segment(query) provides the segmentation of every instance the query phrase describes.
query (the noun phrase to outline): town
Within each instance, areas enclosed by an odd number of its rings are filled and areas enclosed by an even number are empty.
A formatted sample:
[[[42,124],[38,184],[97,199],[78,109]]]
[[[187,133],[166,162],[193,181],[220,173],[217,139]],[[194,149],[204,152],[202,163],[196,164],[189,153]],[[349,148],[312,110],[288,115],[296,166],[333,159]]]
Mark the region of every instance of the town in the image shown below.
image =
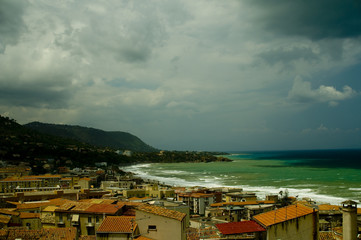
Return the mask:
[[[106,162],[98,162],[96,167],[73,168],[63,167],[58,168],[58,173],[52,174],[32,175],[31,168],[9,164],[0,168],[0,222],[1,226],[0,235],[1,239],[120,239],[135,239],[139,240],[156,239],[194,240],[201,239],[357,239],[361,212],[354,201],[343,202],[338,205],[318,204],[310,199],[298,199],[285,193],[267,196],[262,200],[254,193],[234,188],[205,188],[200,186],[188,187],[170,186],[158,182],[140,178],[131,173],[108,166]]]

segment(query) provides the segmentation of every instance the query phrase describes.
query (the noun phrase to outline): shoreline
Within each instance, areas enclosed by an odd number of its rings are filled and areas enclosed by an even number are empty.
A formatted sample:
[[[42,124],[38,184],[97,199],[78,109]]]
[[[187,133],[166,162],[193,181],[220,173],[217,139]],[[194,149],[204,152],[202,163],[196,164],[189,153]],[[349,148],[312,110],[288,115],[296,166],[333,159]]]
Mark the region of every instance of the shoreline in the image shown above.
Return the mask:
[[[331,195],[319,194],[311,189],[307,188],[301,189],[285,187],[278,188],[273,186],[261,186],[239,185],[230,185],[218,184],[214,182],[203,183],[198,181],[198,182],[187,181],[187,180],[173,176],[171,177],[165,177],[150,175],[142,171],[138,166],[145,166],[152,163],[141,163],[136,165],[133,165],[123,171],[132,173],[135,176],[140,178],[144,181],[152,182],[154,181],[166,186],[175,187],[192,187],[219,188],[242,188],[244,191],[257,193],[256,194],[258,198],[263,199],[268,195],[278,195],[279,192],[287,190],[289,192],[289,196],[298,197],[299,200],[306,199],[314,201],[319,204],[323,203],[327,203],[337,205],[344,201],[349,200],[348,198],[339,197]],[[352,199],[356,202],[358,200]]]

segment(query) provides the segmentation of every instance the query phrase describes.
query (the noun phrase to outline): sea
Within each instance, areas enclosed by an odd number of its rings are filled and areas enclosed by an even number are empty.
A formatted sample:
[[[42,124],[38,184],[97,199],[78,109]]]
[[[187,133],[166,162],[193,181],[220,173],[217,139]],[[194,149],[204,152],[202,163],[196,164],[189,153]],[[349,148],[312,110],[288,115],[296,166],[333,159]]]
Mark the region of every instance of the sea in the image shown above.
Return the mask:
[[[255,192],[259,199],[264,199],[266,195],[285,193],[287,191],[289,195],[300,199],[306,199],[314,201],[318,204],[327,203],[339,205],[346,200],[353,200],[359,202],[361,198],[361,149],[339,149],[335,150],[314,150],[292,151],[258,151],[250,152],[246,151],[232,152],[223,156],[229,158],[231,162],[183,163],[155,163],[131,165],[123,168],[124,171],[130,171],[143,178],[174,186],[230,187],[235,188],[241,188],[245,191]]]

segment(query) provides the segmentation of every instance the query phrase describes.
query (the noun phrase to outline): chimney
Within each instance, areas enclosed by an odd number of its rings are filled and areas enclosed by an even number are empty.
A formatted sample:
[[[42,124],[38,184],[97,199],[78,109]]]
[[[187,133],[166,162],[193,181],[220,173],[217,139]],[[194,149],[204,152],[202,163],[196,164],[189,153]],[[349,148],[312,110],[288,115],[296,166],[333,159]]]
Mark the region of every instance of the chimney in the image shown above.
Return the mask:
[[[348,201],[342,202],[343,220],[343,239],[346,240],[353,240],[357,239],[357,203],[351,200],[346,200]]]

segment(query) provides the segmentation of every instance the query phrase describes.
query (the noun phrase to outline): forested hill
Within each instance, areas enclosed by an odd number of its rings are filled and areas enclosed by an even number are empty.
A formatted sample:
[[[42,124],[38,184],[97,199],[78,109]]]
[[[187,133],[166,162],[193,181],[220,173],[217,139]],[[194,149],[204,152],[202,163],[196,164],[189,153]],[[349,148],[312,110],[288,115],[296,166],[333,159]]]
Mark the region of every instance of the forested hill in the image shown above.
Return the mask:
[[[126,132],[114,131],[110,132],[97,129],[79,126],[52,124],[36,122],[32,122],[24,125],[25,127],[30,128],[43,133],[61,137],[66,138],[73,139],[82,142],[97,146],[104,147],[109,147],[115,149],[125,150],[129,150],[137,152],[153,152],[158,150],[146,144],[142,140],[135,136],[131,134]]]

